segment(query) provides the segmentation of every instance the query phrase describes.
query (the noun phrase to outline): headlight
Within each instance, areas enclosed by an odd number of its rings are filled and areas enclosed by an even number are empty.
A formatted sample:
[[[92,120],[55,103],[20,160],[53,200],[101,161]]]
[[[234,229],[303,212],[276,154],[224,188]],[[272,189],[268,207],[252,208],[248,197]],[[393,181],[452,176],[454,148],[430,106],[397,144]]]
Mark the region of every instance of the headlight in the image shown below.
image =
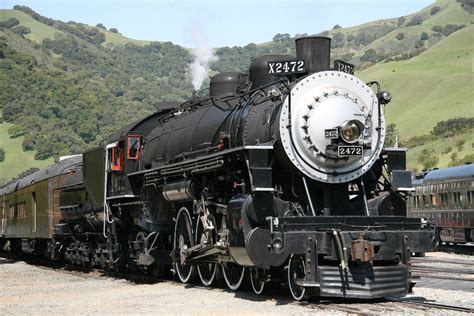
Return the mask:
[[[343,140],[348,143],[355,143],[360,137],[362,133],[362,130],[361,125],[354,121],[348,121],[341,126],[340,133]]]

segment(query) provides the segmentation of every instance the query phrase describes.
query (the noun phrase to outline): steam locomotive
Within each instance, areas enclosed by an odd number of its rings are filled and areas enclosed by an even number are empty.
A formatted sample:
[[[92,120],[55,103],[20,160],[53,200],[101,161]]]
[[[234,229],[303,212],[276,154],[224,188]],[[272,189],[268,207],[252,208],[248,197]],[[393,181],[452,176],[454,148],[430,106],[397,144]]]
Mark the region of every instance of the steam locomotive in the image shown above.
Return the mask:
[[[0,246],[11,251],[36,253],[85,267],[100,267],[107,270],[130,271],[161,276],[170,265],[181,282],[190,282],[197,277],[207,287],[221,277],[231,290],[239,290],[249,274],[254,293],[261,294],[269,282],[287,283],[294,299],[301,300],[313,295],[335,297],[372,298],[409,293],[413,284],[410,275],[410,253],[434,250],[435,231],[431,225],[419,219],[407,217],[406,197],[411,188],[411,173],[405,171],[405,150],[384,148],[385,130],[383,108],[390,100],[390,93],[381,90],[377,82],[365,83],[353,75],[353,65],[337,60],[330,68],[330,38],[307,37],[296,39],[296,57],[285,55],[265,55],[252,60],[248,74],[234,72],[222,73],[211,78],[209,97],[195,96],[184,103],[164,102],[158,104],[156,113],[120,129],[109,138],[105,146],[62,161],[51,167],[24,177],[0,189],[2,224]]]

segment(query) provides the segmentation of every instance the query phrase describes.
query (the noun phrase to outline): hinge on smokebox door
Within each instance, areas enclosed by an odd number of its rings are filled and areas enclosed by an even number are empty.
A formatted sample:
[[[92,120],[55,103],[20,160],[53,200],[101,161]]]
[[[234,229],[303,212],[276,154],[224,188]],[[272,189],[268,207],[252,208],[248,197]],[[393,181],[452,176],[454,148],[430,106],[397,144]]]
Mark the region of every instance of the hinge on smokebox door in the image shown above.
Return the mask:
[[[271,154],[273,150],[273,145],[255,145],[253,146],[245,146],[244,148],[246,151],[246,162],[249,169],[251,190],[254,192],[273,192],[274,190],[272,183],[272,177]]]

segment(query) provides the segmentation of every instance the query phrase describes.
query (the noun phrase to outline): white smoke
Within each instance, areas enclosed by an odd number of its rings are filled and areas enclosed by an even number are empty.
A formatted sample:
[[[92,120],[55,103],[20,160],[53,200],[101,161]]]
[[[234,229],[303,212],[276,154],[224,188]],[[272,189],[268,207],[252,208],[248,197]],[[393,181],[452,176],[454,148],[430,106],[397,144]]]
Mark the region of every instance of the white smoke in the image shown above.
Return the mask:
[[[200,89],[203,82],[208,75],[209,69],[209,64],[214,61],[218,60],[217,56],[215,56],[211,47],[210,48],[205,37],[202,33],[198,25],[193,25],[191,32],[193,43],[194,41],[195,47],[193,50],[193,54],[195,58],[194,62],[190,66],[191,71],[192,75],[192,83],[196,91]]]

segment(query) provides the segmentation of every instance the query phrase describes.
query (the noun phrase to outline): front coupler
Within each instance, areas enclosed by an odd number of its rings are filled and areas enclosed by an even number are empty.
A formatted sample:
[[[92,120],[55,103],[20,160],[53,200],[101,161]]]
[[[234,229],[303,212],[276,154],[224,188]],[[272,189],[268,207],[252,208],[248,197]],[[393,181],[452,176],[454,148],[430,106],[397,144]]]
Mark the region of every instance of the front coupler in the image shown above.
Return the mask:
[[[286,257],[292,255],[302,255],[305,259],[305,278],[298,281],[298,285],[308,288],[313,288],[319,296],[370,298],[382,297],[392,295],[405,295],[411,290],[410,259],[411,252],[424,252],[435,251],[435,234],[434,227],[415,218],[392,217],[332,216],[330,217],[269,217],[271,236],[271,252],[275,254],[282,254]]]

